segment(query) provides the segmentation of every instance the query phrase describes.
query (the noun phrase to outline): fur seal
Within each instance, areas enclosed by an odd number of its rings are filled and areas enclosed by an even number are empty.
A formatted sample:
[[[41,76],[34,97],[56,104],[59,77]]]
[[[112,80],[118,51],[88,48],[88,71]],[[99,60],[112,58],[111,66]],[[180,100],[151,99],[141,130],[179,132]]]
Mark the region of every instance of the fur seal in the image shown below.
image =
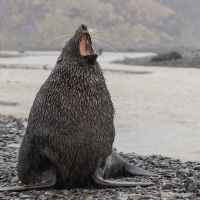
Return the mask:
[[[20,149],[18,161],[18,177],[26,186],[1,188],[0,191],[18,191],[34,189],[40,189],[53,187],[62,188],[85,187],[94,184],[99,187],[127,187],[139,185],[144,186],[155,184],[151,182],[142,183],[128,182],[119,182],[108,180],[108,178],[126,174],[139,175],[156,176],[156,174],[149,172],[126,163],[112,147],[115,135],[114,120],[114,109],[110,94],[107,88],[101,68],[96,60],[98,55],[92,50],[92,41],[86,25],[81,24],[75,33],[62,50],[61,54],[57,61],[56,65],[47,79],[40,89],[36,96],[29,115],[27,128]]]

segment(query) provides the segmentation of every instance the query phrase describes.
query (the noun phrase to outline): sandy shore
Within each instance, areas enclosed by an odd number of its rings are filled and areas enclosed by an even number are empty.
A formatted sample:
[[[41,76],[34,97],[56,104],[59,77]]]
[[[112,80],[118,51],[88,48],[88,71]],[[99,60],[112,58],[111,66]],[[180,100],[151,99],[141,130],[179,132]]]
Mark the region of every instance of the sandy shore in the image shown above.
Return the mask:
[[[126,57],[137,57],[150,55],[141,53],[105,53],[98,58],[103,69],[116,111],[115,123],[116,131],[116,136],[115,145],[119,151],[130,152],[135,152],[138,154],[146,155],[159,154],[183,160],[200,160],[200,155],[199,136],[200,125],[199,121],[200,117],[200,88],[198,87],[200,79],[200,70],[187,68],[188,69],[161,67],[163,68],[154,67],[128,66],[110,63],[110,61]],[[33,62],[35,67],[42,63],[37,69],[12,69],[0,68],[0,114],[18,117],[27,118],[31,106],[35,96],[41,85],[52,71],[41,69],[44,64],[47,68],[51,68],[56,61],[58,54],[50,55],[38,55],[15,58],[0,58],[0,63],[5,65],[14,64],[19,67],[27,63],[27,67]]]

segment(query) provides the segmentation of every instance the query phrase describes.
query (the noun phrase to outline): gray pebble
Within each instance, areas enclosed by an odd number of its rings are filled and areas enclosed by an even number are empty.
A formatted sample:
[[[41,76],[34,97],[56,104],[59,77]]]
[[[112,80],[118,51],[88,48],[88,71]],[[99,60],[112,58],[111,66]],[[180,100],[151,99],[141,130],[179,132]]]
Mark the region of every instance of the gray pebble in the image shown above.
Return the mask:
[[[19,148],[20,146],[20,144],[16,143],[12,143],[7,145],[9,147],[15,148]]]
[[[198,186],[198,184],[195,180],[191,178],[187,178],[186,183],[186,189],[191,192],[196,190]]]
[[[190,193],[181,193],[181,195],[180,193],[181,197],[186,198],[188,198],[192,196],[194,194]]]
[[[47,197],[46,196],[42,194],[43,195],[39,195],[38,200],[47,200],[49,198]]]
[[[165,189],[170,189],[172,186],[173,185],[169,182],[165,182],[162,184],[162,188]]]
[[[171,192],[161,192],[161,198],[169,198],[180,197],[181,195],[177,193]]]
[[[62,190],[63,194],[66,196],[69,192],[69,190]]]
[[[195,170],[200,170],[200,165],[197,165],[192,168]]]

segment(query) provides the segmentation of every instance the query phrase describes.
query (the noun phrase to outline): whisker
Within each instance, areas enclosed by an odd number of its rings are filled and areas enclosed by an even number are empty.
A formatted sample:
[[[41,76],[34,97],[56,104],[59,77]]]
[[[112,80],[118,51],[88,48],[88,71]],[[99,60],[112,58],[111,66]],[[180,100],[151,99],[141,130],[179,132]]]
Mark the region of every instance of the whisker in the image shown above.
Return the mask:
[[[89,29],[88,32],[89,32],[91,36],[98,36],[102,35],[102,31],[100,31],[97,29]]]
[[[88,31],[90,34],[102,34],[102,32],[100,32]]]
[[[93,40],[93,42],[100,46],[102,48],[103,47],[100,43],[95,40]]]
[[[88,29],[88,32],[90,33],[103,32],[99,30],[94,28],[92,28]]]
[[[103,34],[101,33],[96,33],[98,32],[94,33],[89,32],[90,35],[93,36],[99,36]]]
[[[93,39],[93,40],[102,44],[108,47],[118,53],[119,53],[117,50],[103,42],[96,39]]]
[[[72,34],[64,34],[66,35],[62,35],[55,38],[51,40],[41,47],[42,48],[43,48],[52,42],[60,38],[65,37],[70,35]]]
[[[64,46],[65,42],[66,42],[73,37],[74,37],[73,35],[72,37],[66,38],[62,44],[62,49]]]
[[[98,39],[100,39],[106,42],[108,42],[115,45],[126,46],[132,46],[134,44],[123,44],[112,42],[100,37],[94,36],[92,36]]]
[[[97,45],[101,47],[99,48],[103,48],[102,44],[101,44],[96,40],[94,40],[93,43],[97,44]],[[98,54],[98,50],[96,53]]]
[[[89,32],[91,36],[101,36],[103,34],[101,32],[97,32],[93,33]]]

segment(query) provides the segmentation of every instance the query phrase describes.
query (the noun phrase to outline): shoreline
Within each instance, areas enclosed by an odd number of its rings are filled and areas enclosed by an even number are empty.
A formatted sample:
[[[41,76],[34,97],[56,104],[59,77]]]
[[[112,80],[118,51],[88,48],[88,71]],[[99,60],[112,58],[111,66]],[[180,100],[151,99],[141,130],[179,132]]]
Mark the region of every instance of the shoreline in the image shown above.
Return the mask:
[[[134,58],[147,56],[156,54],[142,53],[120,53],[105,53],[97,58],[103,70],[107,85],[110,92],[116,113],[115,118],[115,124],[116,136],[114,145],[118,150],[125,153],[132,152],[142,155],[160,154],[174,158],[178,158],[184,161],[190,160],[194,161],[199,160],[200,153],[199,142],[199,134],[200,126],[199,122],[200,116],[200,110],[199,106],[200,98],[199,83],[200,71],[196,69],[185,68],[153,67],[132,66],[109,63],[117,58],[122,59],[126,56]],[[48,69],[57,61],[58,51],[55,55],[43,56],[39,55],[22,58],[16,58],[0,59],[0,63],[5,64],[11,64],[16,63],[18,68],[0,68],[0,114],[7,115],[12,115],[18,118],[27,118],[36,94],[43,83],[51,72],[49,69],[45,70],[38,67],[38,69],[21,69],[18,67],[25,65],[30,66],[33,64],[48,65]]]
[[[116,60],[111,62],[117,64],[121,64],[135,66],[141,66],[150,67],[148,66],[155,67],[162,67],[181,68],[195,68],[200,69],[200,53],[198,52],[186,52],[188,53],[179,54],[182,55],[182,58],[174,60],[169,60],[153,61],[152,59],[159,56],[164,55],[162,54],[157,54],[157,56],[152,56],[141,58],[131,58],[127,57],[121,60]]]

